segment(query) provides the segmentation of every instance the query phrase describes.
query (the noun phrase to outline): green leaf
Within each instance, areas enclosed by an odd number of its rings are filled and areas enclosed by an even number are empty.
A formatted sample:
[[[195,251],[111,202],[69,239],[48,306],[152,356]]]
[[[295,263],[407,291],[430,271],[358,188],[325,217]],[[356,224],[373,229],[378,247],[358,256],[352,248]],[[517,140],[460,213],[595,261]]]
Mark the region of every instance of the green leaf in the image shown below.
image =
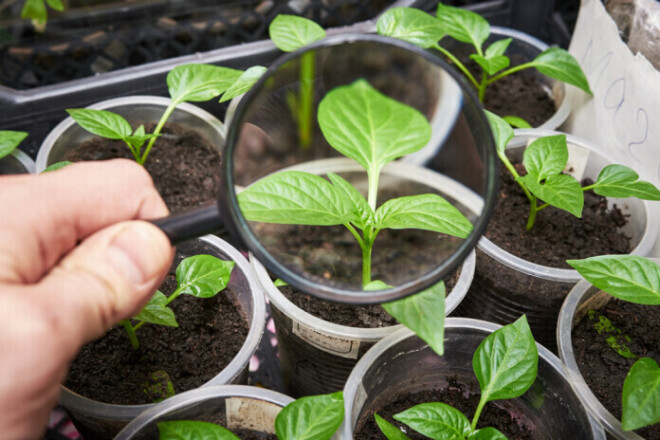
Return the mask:
[[[445,287],[442,281],[421,292],[402,299],[382,304],[382,308],[399,322],[413,331],[417,336],[428,344],[431,349],[441,356],[444,354],[444,329],[445,307]]]
[[[607,197],[623,198],[630,197],[635,197],[647,200],[660,200],[660,191],[652,183],[644,181],[639,181],[639,176],[635,171],[625,166],[616,164],[612,164],[605,167],[600,173],[597,180],[593,186],[594,193]]]
[[[374,413],[375,420],[382,433],[385,435],[388,440],[410,440],[410,438],[406,435],[399,429],[380,416],[376,413]]]
[[[103,110],[83,109],[67,109],[68,114],[84,129],[95,135],[110,139],[125,139],[131,135],[132,129],[127,120],[118,114],[108,111]]]
[[[382,35],[400,39],[409,42],[425,49],[435,46],[444,36],[445,32],[440,22],[429,14],[416,8],[402,7],[397,7],[386,10],[380,17],[377,23],[377,32]]]
[[[50,172],[55,171],[70,165],[74,163],[73,162],[67,161],[61,161],[53,164],[44,169],[41,173],[42,174],[48,172]]]
[[[522,181],[532,194],[547,203],[555,207],[566,211],[579,218],[581,217],[584,202],[584,198],[582,188],[579,183],[572,176],[561,174],[551,176],[546,179],[544,183],[538,183],[534,177],[528,174],[522,177]]]
[[[40,23],[45,23],[47,20],[47,13],[45,3],[43,0],[26,0],[22,9],[21,14],[21,18],[26,19],[31,19],[36,21]]]
[[[456,409],[447,404],[435,402],[419,404],[393,416],[394,419],[404,423],[416,431],[426,436],[436,440],[463,440],[471,431],[470,423],[466,416]]]
[[[515,116],[510,116],[512,115],[508,116],[504,116],[502,119],[507,122],[507,123],[513,127],[518,128],[532,128],[532,127],[527,121],[522,118]]]
[[[357,191],[348,181],[333,173],[328,173],[328,177],[337,190],[343,198],[350,202],[350,208],[352,212],[352,218],[351,222],[360,229],[365,229],[366,226],[374,222],[374,214],[367,201],[364,196]]]
[[[514,137],[514,132],[510,125],[503,119],[495,114],[488,111],[484,110],[486,116],[495,140],[496,149],[498,154],[500,157],[504,156],[508,142]]]
[[[6,130],[2,130],[4,131],[0,131],[0,159],[12,153],[18,146],[29,134],[25,132]]]
[[[481,53],[481,47],[490,34],[490,27],[488,22],[478,14],[464,9],[444,5],[441,3],[437,6],[436,16],[443,26],[448,35],[461,42],[470,43],[476,48],[478,53]]]
[[[418,151],[430,141],[431,131],[430,125],[424,116],[412,107],[401,103],[380,93],[365,80],[360,79],[347,86],[338,87],[329,92],[320,103],[318,111],[318,121],[324,136],[331,146],[346,156],[357,161],[369,172],[379,172],[383,165],[400,157]]]
[[[504,55],[508,47],[512,41],[512,37],[496,41],[493,43],[486,49],[485,54],[486,58],[491,58]]]
[[[344,224],[353,221],[360,221],[354,215],[351,204],[338,189],[322,177],[301,171],[282,171],[267,176],[259,180],[237,195],[239,206],[243,215],[248,220],[284,224],[317,225],[324,226]]]
[[[238,437],[225,428],[212,423],[199,421],[166,421],[157,423],[160,435],[159,440],[240,440]]]
[[[303,397],[290,403],[282,409],[276,418],[275,423],[276,434],[279,440],[329,440],[342,423],[344,415],[344,402],[342,391],[329,394]]]
[[[578,260],[567,260],[568,264],[578,271],[585,279],[599,289],[623,300],[639,304],[654,305],[660,305],[660,266],[647,258],[631,255],[604,255]]]
[[[591,95],[592,93],[589,86],[588,81],[577,60],[565,50],[557,47],[552,47],[547,49],[537,56],[530,64],[543,74],[577,87]]]
[[[232,99],[241,95],[251,89],[254,84],[260,79],[262,75],[266,72],[267,68],[262,66],[252,66],[242,73],[240,77],[230,86],[227,89],[224,93],[219,102],[221,103]]]
[[[174,104],[185,102],[197,102],[206,101],[218,96],[227,90],[230,86],[236,82],[243,72],[239,70],[211,65],[201,64],[188,64],[175,67],[167,75],[167,83],[169,92]]]
[[[568,160],[568,152],[565,135],[553,135],[539,138],[530,143],[523,153],[523,162],[528,174],[535,177],[537,182],[539,182],[553,175],[556,175],[562,172]]]
[[[159,325],[174,327],[178,327],[178,325],[173,310],[167,307],[168,298],[161,292],[157,290],[153,296],[143,309],[133,319]]]
[[[478,429],[468,436],[468,440],[508,440],[505,435],[495,428],[491,427],[485,427],[487,428]]]
[[[64,10],[64,6],[62,2],[59,0],[47,0],[48,5],[53,9],[60,11],[62,11]]]
[[[481,389],[482,400],[486,402],[494,400],[514,398],[521,396],[534,382],[537,374],[538,364],[538,351],[525,315],[513,323],[505,326],[489,335],[478,347],[473,357],[473,368],[479,382]]]
[[[374,291],[383,290],[393,287],[380,280],[373,280],[363,287],[364,292],[365,291]]]
[[[633,364],[624,382],[622,398],[623,409],[622,416],[622,428],[625,430],[634,430],[660,422],[660,369],[656,361],[650,358],[641,358]]]
[[[466,238],[471,232],[473,227],[469,220],[456,208],[444,198],[435,194],[421,194],[390,199],[377,209],[375,216],[375,228],[380,229],[388,228],[395,229],[420,229],[443,233],[462,238]]]
[[[313,21],[302,17],[283,14],[278,14],[269,26],[269,34],[272,41],[279,49],[285,52],[292,52],[319,40],[325,38],[325,32],[323,28]]]
[[[145,132],[144,125],[140,125],[131,136],[129,136],[124,140],[132,146],[138,151],[140,150],[145,141],[157,136],[153,134],[146,134]]]
[[[509,57],[503,56],[485,57],[477,54],[471,54],[470,57],[473,60],[478,64],[486,71],[488,75],[493,75],[499,71],[504,69],[509,66],[510,62]]]
[[[273,283],[275,287],[279,287],[288,286],[288,283],[287,283],[283,280],[279,278],[277,278]]]
[[[226,287],[230,279],[231,273],[235,264],[235,261],[223,261],[216,257],[209,255],[196,255],[184,259],[178,266],[176,272],[177,283],[178,285],[177,289],[183,294],[189,294],[201,298],[206,298],[214,296]]]

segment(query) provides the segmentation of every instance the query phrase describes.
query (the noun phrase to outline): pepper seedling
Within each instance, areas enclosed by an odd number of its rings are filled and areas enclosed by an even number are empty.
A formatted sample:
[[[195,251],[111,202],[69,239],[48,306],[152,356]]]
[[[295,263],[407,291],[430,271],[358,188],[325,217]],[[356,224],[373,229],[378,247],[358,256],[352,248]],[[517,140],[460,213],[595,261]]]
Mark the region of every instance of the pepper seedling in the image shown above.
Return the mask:
[[[514,131],[506,121],[492,113],[485,111],[493,133],[498,157],[513,176],[530,202],[530,209],[526,229],[531,230],[538,212],[550,206],[564,210],[579,218],[582,214],[585,190],[593,190],[596,194],[606,197],[624,198],[631,197],[647,200],[660,200],[660,191],[650,182],[640,181],[637,173],[629,167],[617,164],[609,165],[602,169],[595,183],[583,187],[574,177],[562,173],[568,161],[568,149],[565,135],[557,135],[538,138],[529,144],[523,155],[523,161],[527,174],[521,177],[505,154],[506,146],[514,135]],[[539,205],[539,201],[545,202]]]
[[[30,19],[36,31],[40,33],[44,32],[47,23],[48,15],[46,4],[46,2],[51,9],[58,11],[63,11],[65,8],[61,0],[26,0],[21,11],[21,18],[26,19]]]
[[[334,173],[327,173],[329,181],[318,175],[300,171],[281,171],[262,178],[237,195],[240,210],[247,220],[281,224],[316,225],[323,226],[344,225],[356,239],[362,251],[362,286],[367,289],[371,282],[371,256],[375,240],[382,229],[421,229],[466,238],[472,230],[472,224],[459,210],[441,196],[434,194],[423,194],[392,199],[377,208],[378,186],[381,171],[384,165],[400,157],[417,151],[426,145],[431,135],[430,124],[420,112],[380,93],[365,80],[361,79],[351,84],[333,89],[320,102],[318,110],[318,122],[324,137],[332,147],[345,156],[358,162],[366,171],[368,179],[368,200],[347,181]]]
[[[653,306],[660,305],[660,265],[646,258],[632,255],[605,255],[579,260],[567,260],[568,264],[578,271],[587,281],[599,289],[622,300],[638,304]],[[622,397],[622,429],[633,430],[660,423],[660,368],[654,358],[642,357],[634,362],[624,382]]]
[[[302,397],[286,405],[278,414],[275,421],[275,432],[279,440],[329,440],[342,423],[344,415],[344,403],[342,391],[329,394]],[[212,423],[196,421],[167,421],[157,423],[161,440],[199,440],[204,439],[227,440],[241,440],[227,428]]]
[[[432,48],[442,53],[461,71],[478,92],[479,100],[483,102],[487,86],[504,77],[519,71],[530,68],[536,68],[540,73],[577,87],[591,95],[592,93],[585,75],[576,59],[562,48],[553,47],[545,50],[533,60],[510,68],[510,59],[504,54],[513,39],[509,38],[496,41],[484,49],[483,47],[490,34],[490,25],[484,18],[474,12],[440,3],[437,8],[436,17],[414,8],[403,7],[391,8],[381,15],[377,24],[377,30],[379,34],[404,40],[426,49]],[[479,81],[457,57],[438,43],[444,36],[449,36],[461,42],[471,44],[476,52],[469,57],[481,67],[481,77]]]
[[[476,350],[473,357],[473,369],[478,380],[481,391],[480,399],[471,423],[466,415],[448,404],[437,402],[420,403],[392,417],[419,433],[433,439],[472,440],[506,440],[506,436],[493,427],[476,428],[480,415],[486,403],[496,400],[517,398],[526,392],[535,381],[538,369],[538,351],[525,315],[516,321],[497,330],[485,338]],[[401,430],[375,413],[376,423],[389,440],[410,440]]]
[[[209,298],[216,295],[228,285],[235,261],[225,261],[210,255],[196,255],[182,260],[176,270],[177,289],[168,297],[160,291],[156,291],[144,308],[133,318],[120,321],[126,331],[133,348],[138,350],[139,344],[136,333],[144,324],[148,323],[173,327],[178,327],[174,312],[168,305],[183,293],[200,298]]]
[[[6,130],[2,130],[0,133],[0,159],[4,158],[13,152],[28,135],[28,133],[19,131]]]

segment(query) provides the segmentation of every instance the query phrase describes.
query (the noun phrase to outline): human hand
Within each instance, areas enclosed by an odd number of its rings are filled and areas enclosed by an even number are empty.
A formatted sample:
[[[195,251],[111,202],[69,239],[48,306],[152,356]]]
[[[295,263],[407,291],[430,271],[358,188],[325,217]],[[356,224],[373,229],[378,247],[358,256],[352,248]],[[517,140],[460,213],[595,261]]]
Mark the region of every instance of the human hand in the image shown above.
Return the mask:
[[[107,162],[90,162],[71,165],[61,170],[36,176],[0,176],[0,434],[3,439],[28,439],[42,437],[49,415],[59,396],[60,384],[66,375],[68,365],[83,344],[102,335],[112,324],[135,314],[143,307],[161,282],[172,262],[173,249],[165,235],[152,224],[139,220],[164,217],[168,211],[145,170],[134,162],[126,160],[115,160]]]

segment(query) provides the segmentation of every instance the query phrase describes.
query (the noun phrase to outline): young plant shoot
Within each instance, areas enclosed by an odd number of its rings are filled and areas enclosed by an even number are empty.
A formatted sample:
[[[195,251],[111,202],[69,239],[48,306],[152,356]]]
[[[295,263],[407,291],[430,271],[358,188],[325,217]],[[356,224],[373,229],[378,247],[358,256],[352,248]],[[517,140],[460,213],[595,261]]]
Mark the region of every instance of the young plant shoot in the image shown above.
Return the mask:
[[[577,270],[585,279],[599,289],[622,300],[644,305],[655,306],[660,305],[660,266],[651,260],[639,256],[629,255],[605,255],[579,260],[568,260],[567,263]],[[660,368],[654,359],[647,357],[640,357],[632,366],[624,382],[622,400],[622,429],[633,430],[660,423]]]
[[[381,15],[377,24],[377,30],[379,34],[404,40],[426,49],[431,48],[436,49],[448,58],[465,76],[478,92],[479,99],[483,102],[487,86],[503,77],[528,68],[536,68],[540,73],[577,87],[592,95],[587,79],[575,58],[563,49],[554,47],[545,50],[533,60],[510,68],[510,59],[504,54],[513,39],[509,38],[496,41],[485,48],[483,47],[490,34],[490,25],[484,18],[474,12],[440,3],[435,18],[421,10],[405,7],[391,8]],[[457,57],[439,44],[440,39],[449,36],[461,42],[471,44],[476,51],[469,57],[481,67],[481,78],[477,79]]]
[[[44,32],[47,23],[48,15],[46,4],[47,3],[49,7],[57,11],[63,11],[65,8],[61,0],[25,0],[21,13],[21,18],[26,19],[30,19],[36,31],[40,33]]]
[[[568,149],[565,135],[556,135],[539,138],[530,143],[523,154],[523,161],[527,174],[521,177],[505,154],[506,146],[514,135],[514,131],[506,121],[490,112],[486,111],[486,115],[493,133],[498,156],[520,186],[530,203],[530,211],[526,228],[531,231],[538,212],[550,206],[564,210],[579,218],[581,217],[584,201],[584,191],[593,190],[596,194],[606,197],[622,198],[633,197],[646,200],[660,200],[660,190],[647,181],[640,181],[637,173],[626,166],[615,164],[606,166],[600,173],[595,183],[584,187],[573,177],[563,173],[568,161]]]
[[[183,259],[176,270],[177,289],[168,297],[158,290],[138,315],[120,322],[124,326],[133,348],[138,350],[139,344],[136,333],[145,323],[174,327],[178,326],[173,310],[167,306],[183,293],[200,298],[209,298],[216,295],[225,288],[229,282],[231,273],[235,264],[235,261],[224,261],[210,255],[197,255]]]
[[[331,146],[345,156],[358,162],[366,171],[368,178],[368,194],[366,199],[347,181],[334,173],[328,173],[328,180],[320,176],[300,171],[281,171],[262,178],[237,195],[242,215],[248,220],[271,223],[327,226],[344,225],[356,239],[362,251],[362,286],[367,289],[371,282],[371,257],[375,240],[382,229],[421,229],[466,238],[472,230],[472,225],[466,217],[445,199],[434,193],[394,198],[377,207],[379,177],[383,166],[396,159],[419,150],[429,142],[431,131],[430,125],[424,116],[416,110],[380,93],[364,80],[358,80],[351,84],[335,88],[324,97],[318,107],[318,123],[325,138]]]
[[[2,130],[0,133],[0,159],[4,158],[13,152],[18,146],[29,134],[25,132],[14,131],[8,130]]]
[[[290,403],[282,409],[276,417],[274,429],[279,440],[329,440],[342,423],[344,415],[344,405],[343,394],[341,391],[330,394],[302,397]],[[225,440],[241,440],[235,434],[223,427],[212,423],[193,421],[168,421],[157,423],[161,440],[200,440],[204,439]]]
[[[473,369],[478,380],[481,391],[479,403],[471,421],[460,411],[445,403],[435,402],[419,404],[392,417],[403,423],[417,432],[433,439],[472,440],[507,440],[503,433],[492,427],[477,429],[478,420],[486,403],[496,400],[517,398],[526,392],[535,381],[538,368],[538,351],[526,318],[524,315],[515,322],[505,326],[489,335],[479,346],[473,356]],[[376,422],[382,431],[389,440],[410,439],[403,432],[375,413]]]
[[[314,92],[315,58],[314,52],[307,52],[300,58],[300,69],[299,73],[300,85],[299,95],[292,94],[287,97],[287,101],[298,124],[298,135],[300,144],[303,148],[307,148],[311,145],[313,129],[313,102]],[[313,21],[299,16],[280,14],[269,25],[269,34],[272,42],[281,50],[285,52],[293,52],[321,39],[325,38],[326,34],[323,28]]]

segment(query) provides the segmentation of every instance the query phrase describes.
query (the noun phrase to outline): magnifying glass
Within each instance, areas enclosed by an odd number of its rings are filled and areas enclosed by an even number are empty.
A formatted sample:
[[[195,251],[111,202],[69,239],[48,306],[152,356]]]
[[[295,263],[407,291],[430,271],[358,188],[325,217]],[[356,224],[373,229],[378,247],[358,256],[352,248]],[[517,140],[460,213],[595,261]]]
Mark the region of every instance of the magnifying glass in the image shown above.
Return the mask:
[[[218,207],[157,221],[174,243],[218,228],[218,208],[226,227],[276,276],[303,292],[328,300],[355,304],[380,303],[395,300],[425,289],[448,276],[465,258],[483,233],[495,203],[497,166],[491,131],[477,99],[467,82],[441,59],[407,43],[376,35],[342,35],[323,40],[277,60],[240,102],[230,121],[223,157],[223,178]]]

